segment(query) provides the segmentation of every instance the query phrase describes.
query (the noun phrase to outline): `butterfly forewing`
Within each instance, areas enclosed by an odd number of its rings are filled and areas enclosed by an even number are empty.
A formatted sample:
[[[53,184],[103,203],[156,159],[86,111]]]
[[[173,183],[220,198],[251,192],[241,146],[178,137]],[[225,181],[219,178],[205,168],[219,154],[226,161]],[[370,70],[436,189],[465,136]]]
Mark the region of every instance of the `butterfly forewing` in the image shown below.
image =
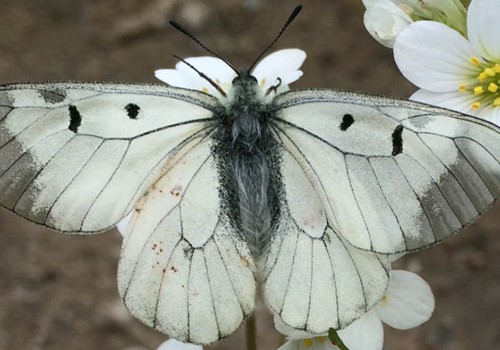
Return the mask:
[[[50,84],[24,84],[5,86],[0,89],[0,160],[0,204],[31,221],[65,232],[98,232],[112,227],[131,210],[138,199],[164,172],[162,166],[176,150],[195,135],[206,133],[216,100],[209,96],[198,92],[152,85],[54,83]]]
[[[276,116],[270,124],[290,151],[301,155],[298,160],[321,199],[329,222],[333,229],[355,247],[380,253],[397,253],[415,250],[443,240],[470,223],[497,201],[500,195],[500,135],[498,127],[481,120],[450,111],[415,103],[329,90],[306,90],[289,92],[275,98]]]

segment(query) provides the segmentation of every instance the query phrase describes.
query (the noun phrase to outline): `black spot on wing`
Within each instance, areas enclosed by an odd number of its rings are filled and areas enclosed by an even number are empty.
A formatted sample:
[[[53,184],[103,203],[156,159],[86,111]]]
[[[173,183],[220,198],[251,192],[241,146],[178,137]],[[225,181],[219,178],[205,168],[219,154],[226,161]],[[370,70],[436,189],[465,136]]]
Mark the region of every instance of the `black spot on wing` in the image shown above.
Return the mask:
[[[57,103],[64,101],[64,100],[66,96],[65,92],[62,90],[38,90],[39,95],[43,98],[45,102],[54,104]]]
[[[346,131],[354,122],[354,119],[352,115],[350,114],[345,114],[343,117],[342,123],[340,124],[340,128],[342,131]]]
[[[125,110],[127,111],[127,115],[132,119],[136,119],[139,113],[140,108],[138,105],[131,103],[130,103],[125,106]]]
[[[402,153],[403,149],[403,142],[402,137],[403,127],[402,125],[398,125],[394,130],[392,134],[392,142],[393,148],[392,155],[395,156],[398,154]]]
[[[77,133],[79,127],[80,127],[82,119],[81,115],[76,106],[72,105],[69,105],[68,110],[69,110],[70,118],[70,123],[68,129],[73,132]]]

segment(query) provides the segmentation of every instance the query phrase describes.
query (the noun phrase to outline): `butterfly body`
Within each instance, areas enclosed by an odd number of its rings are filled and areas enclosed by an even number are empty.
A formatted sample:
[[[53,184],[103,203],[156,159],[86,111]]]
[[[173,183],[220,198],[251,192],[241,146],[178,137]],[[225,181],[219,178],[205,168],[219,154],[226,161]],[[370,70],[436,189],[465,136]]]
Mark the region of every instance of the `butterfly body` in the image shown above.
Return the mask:
[[[272,112],[270,107],[259,95],[257,80],[243,69],[240,74],[233,80],[230,100],[227,105],[221,109],[223,126],[214,136],[215,140],[214,153],[219,164],[218,169],[221,182],[228,185],[220,188],[222,198],[225,198],[225,207],[233,223],[248,244],[254,258],[259,259],[272,233],[272,228],[276,221],[279,214],[279,180],[279,151],[278,146],[267,128],[267,122]]]

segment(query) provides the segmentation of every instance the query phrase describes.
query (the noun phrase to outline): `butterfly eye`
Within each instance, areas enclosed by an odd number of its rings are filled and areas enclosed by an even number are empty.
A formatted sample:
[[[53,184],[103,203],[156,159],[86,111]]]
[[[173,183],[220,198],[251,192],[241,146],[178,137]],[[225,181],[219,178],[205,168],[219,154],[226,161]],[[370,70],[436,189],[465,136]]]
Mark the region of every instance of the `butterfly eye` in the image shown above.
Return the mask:
[[[243,75],[239,75],[234,78],[232,82],[233,85],[238,82],[241,81],[247,81],[257,84],[258,82],[257,78],[247,73]]]

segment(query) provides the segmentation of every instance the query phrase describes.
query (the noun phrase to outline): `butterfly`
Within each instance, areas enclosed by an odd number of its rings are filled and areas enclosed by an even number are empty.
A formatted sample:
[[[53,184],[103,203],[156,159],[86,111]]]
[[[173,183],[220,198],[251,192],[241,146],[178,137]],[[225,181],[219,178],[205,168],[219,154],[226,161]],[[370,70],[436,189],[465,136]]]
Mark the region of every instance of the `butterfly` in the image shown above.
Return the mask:
[[[346,327],[382,299],[388,284],[391,255],[416,251],[446,239],[471,223],[496,202],[500,195],[500,129],[491,123],[463,114],[418,103],[336,90],[310,89],[278,93],[279,80],[262,95],[257,92],[258,81],[249,69],[238,72],[229,91],[220,99],[203,92],[162,85],[89,83],[56,83],[4,85],[0,87],[0,205],[30,221],[66,233],[92,234],[109,230],[129,215],[118,272],[119,293],[131,313],[142,322],[179,340],[199,344],[209,344],[233,333],[255,309],[256,290],[259,285],[268,308],[287,325],[316,334]]]

